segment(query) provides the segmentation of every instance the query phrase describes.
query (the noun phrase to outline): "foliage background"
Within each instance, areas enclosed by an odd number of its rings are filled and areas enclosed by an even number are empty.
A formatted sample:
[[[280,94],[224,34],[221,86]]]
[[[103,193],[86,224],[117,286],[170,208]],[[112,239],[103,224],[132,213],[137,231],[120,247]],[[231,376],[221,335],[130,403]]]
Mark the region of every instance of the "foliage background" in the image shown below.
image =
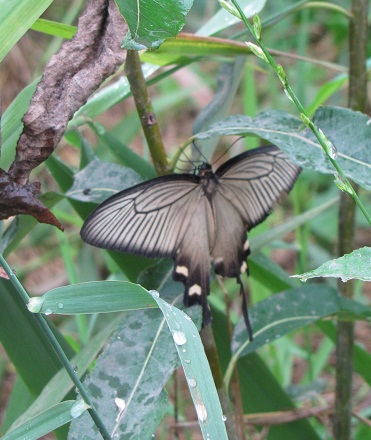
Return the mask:
[[[247,395],[261,396],[263,383],[274,397],[263,397],[256,406],[244,396],[244,411],[250,414],[268,409],[267,402],[274,400],[280,409],[285,409],[283,389],[302,408],[325,408],[318,419],[310,419],[311,428],[307,438],[331,438],[331,410],[334,398],[334,344],[333,329],[326,321],[317,326],[307,326],[259,349],[240,364],[240,385]],[[264,43],[276,50],[306,57],[306,62],[285,56],[279,58],[290,78],[290,84],[311,116],[321,104],[347,106],[347,83],[344,75],[348,61],[348,25],[345,16],[333,10],[315,6],[272,21],[264,27]],[[51,226],[36,224],[29,218],[21,219],[17,234],[5,250],[9,262],[30,294],[40,295],[57,286],[106,278],[109,272],[118,275],[117,264],[109,256],[82,244],[78,232],[83,220],[77,213],[85,215],[93,205],[77,208],[64,197],[52,210],[63,223],[66,234],[57,233]],[[297,224],[296,231],[278,237],[258,256],[251,261],[252,276],[248,282],[253,305],[275,292],[301,285],[288,279],[286,273],[303,273],[336,256],[338,214],[336,204],[305,224]],[[227,51],[210,57],[203,57],[151,86],[150,91],[168,156],[173,156],[179,146],[191,135],[195,119],[222,87],[217,79],[220,66],[228,55]],[[101,160],[107,162],[117,161],[118,154],[116,138],[147,159],[149,155],[140,128],[140,123],[131,99],[125,99],[90,120],[77,120],[78,130],[72,125],[55,153],[69,169],[76,171],[87,163],[93,153]],[[38,78],[51,55],[58,47],[62,40],[29,30],[0,64],[0,77],[4,112],[22,89]],[[233,97],[232,87],[239,87],[228,113],[255,116],[264,110],[281,109],[295,114],[292,104],[287,100],[273,72],[257,59],[249,56],[246,65],[238,71],[227,93]],[[251,238],[263,235],[290,216],[294,217],[337,196],[338,190],[333,183],[333,177],[304,170],[288,201],[263,224],[252,231]],[[2,385],[2,408],[9,408],[2,427],[4,432],[23,409],[28,407],[43,388],[44,380],[36,385],[32,379],[31,357],[22,351],[19,355],[25,371],[17,381],[11,363],[4,353],[1,359]],[[358,343],[355,353],[356,371],[353,387],[353,404],[357,417],[353,419],[352,431],[355,438],[371,438],[369,427],[358,419],[370,417],[369,373],[362,372],[357,365],[369,362],[369,323],[358,320],[355,329],[355,337]],[[88,317],[80,314],[77,318],[57,317],[54,321],[72,348],[78,350],[89,345],[93,336],[106,325],[107,317]],[[168,427],[174,421],[197,420],[188,396],[177,406],[173,382],[180,381],[181,394],[186,388],[179,372],[168,386],[170,404],[163,404],[167,415],[157,431],[158,438],[166,438]],[[65,192],[69,189],[66,170],[52,160],[35,170],[31,178],[42,181],[42,193]],[[216,334],[223,369],[227,369],[230,357],[223,314],[225,297],[216,283],[210,299],[214,310]],[[54,2],[42,17],[60,22],[74,24],[85,2]],[[195,32],[215,11],[218,5],[200,1],[195,4],[187,18],[186,31]],[[357,213],[354,249],[370,244],[370,231],[363,217]],[[296,2],[268,2],[261,13],[262,21],[275,16]],[[134,259],[125,262],[125,279],[136,281],[138,273],[150,262]],[[239,308],[238,295],[233,282],[226,282],[225,286],[232,298],[231,311],[232,321],[236,323]],[[361,304],[369,304],[369,285],[356,281],[355,297]],[[279,438],[290,434],[293,423],[267,429],[268,438]],[[282,274],[275,265],[272,270],[271,286],[264,282],[266,275],[262,269],[267,265],[267,256],[288,272]],[[233,153],[262,144],[259,138],[249,137],[234,147]],[[360,188],[360,196],[370,211],[370,195]],[[318,281],[318,289],[336,285],[332,279]],[[222,151],[233,141],[229,138],[221,141],[217,151]],[[188,428],[180,435],[195,435],[197,423]],[[349,1],[338,1],[331,4],[349,8]],[[251,424],[250,435],[258,437],[258,430]],[[181,286],[172,285],[168,288],[180,294]],[[45,368],[45,377],[55,370],[55,366]],[[231,36],[236,30],[226,29],[222,35]],[[206,143],[204,147],[212,161],[211,149]],[[4,232],[10,226],[10,220],[3,223]],[[38,352],[36,357],[50,358],[50,354],[43,356]],[[131,185],[126,175],[124,185]],[[317,60],[323,60],[328,64],[320,65]],[[145,319],[138,314],[136,321]],[[101,113],[92,107],[92,112]],[[159,278],[164,277],[159,269]]]

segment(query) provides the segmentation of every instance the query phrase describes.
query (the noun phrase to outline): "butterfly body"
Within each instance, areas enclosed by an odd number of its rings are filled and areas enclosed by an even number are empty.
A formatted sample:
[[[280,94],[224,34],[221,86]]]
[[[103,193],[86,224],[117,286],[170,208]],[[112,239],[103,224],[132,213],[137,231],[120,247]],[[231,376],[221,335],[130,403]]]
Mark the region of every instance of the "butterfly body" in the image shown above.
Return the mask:
[[[186,306],[198,303],[203,306],[204,325],[212,321],[206,297],[210,292],[210,269],[213,262],[216,274],[226,277],[234,277],[241,284],[240,275],[247,270],[247,257],[250,251],[246,232],[269,216],[274,203],[290,190],[300,171],[276,146],[268,146],[245,152],[225,162],[214,173],[210,164],[205,163],[198,167],[196,174],[173,174],[156,178],[120,192],[103,202],[86,220],[81,231],[83,240],[95,246],[150,257],[171,257],[174,261],[173,279],[185,283],[184,302]],[[246,308],[245,320],[248,321]]]

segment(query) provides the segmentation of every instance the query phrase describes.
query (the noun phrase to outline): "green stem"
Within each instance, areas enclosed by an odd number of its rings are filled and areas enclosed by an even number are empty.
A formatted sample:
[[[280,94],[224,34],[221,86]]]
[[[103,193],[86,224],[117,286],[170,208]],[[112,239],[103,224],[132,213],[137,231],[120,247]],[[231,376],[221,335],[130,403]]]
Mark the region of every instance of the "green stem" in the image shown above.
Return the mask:
[[[288,83],[282,67],[277,64],[255,31],[254,27],[250,23],[236,0],[231,0],[245,25],[248,29],[262,52],[266,60],[271,66],[282,83],[286,94],[289,98],[296,106],[306,124],[312,131],[322,148],[343,182],[342,190],[346,192],[350,195],[361,210],[370,225],[371,225],[371,217],[366,210],[345,174],[334,158],[329,148],[328,142],[324,135],[315,125],[310,119],[301,103]]]
[[[337,327],[336,350],[336,376],[335,411],[333,425],[334,438],[338,440],[349,440],[351,436],[352,396],[353,363],[354,347],[354,322],[339,321]],[[352,19],[349,25],[349,84],[348,95],[349,107],[356,111],[367,112],[367,76],[366,61],[368,0],[352,0]],[[355,225],[355,200],[348,197],[343,193],[340,198],[339,213],[338,244],[338,256],[342,256],[352,251]],[[351,280],[345,283],[338,281],[338,292],[349,299],[354,297],[354,284]]]
[[[92,418],[104,440],[111,440],[111,437],[101,418],[95,409],[83,385],[77,376],[69,360],[63,351],[58,341],[49,326],[45,317],[39,314],[34,314],[36,321],[48,339],[50,343],[74,384],[79,391],[82,398],[90,407],[88,410]],[[4,269],[10,280],[27,306],[30,298],[26,291],[13,272],[1,254],[0,255],[0,264]]]
[[[159,128],[151,101],[149,97],[146,82],[142,71],[141,64],[138,52],[134,50],[128,50],[125,69],[130,88],[133,95],[137,110],[153,161],[155,167],[159,175],[163,175],[168,173],[168,162]]]

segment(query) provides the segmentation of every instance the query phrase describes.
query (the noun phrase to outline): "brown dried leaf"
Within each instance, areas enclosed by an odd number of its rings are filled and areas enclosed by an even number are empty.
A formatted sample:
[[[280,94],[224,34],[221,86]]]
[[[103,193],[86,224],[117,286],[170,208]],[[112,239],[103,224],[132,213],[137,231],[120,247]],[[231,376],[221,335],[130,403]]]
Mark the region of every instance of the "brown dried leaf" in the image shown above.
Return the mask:
[[[50,60],[46,67],[41,80],[33,97],[29,109],[23,118],[24,129],[17,146],[16,157],[14,162],[8,171],[18,183],[23,183],[27,180],[31,170],[47,159],[57,146],[66,129],[68,122],[76,111],[81,107],[106,78],[113,74],[123,62],[125,57],[125,51],[120,47],[120,43],[125,33],[126,26],[113,1],[101,0],[90,0],[84,14],[80,17],[78,30],[73,39],[64,43],[61,48]]]
[[[17,144],[16,157],[8,172],[0,173],[1,183],[0,218],[3,219],[15,214],[30,214],[42,222],[53,224],[60,227],[58,220],[37,198],[40,184],[27,182],[30,172],[49,157],[57,146],[66,129],[68,123],[72,116],[87,100],[106,78],[113,74],[124,61],[126,52],[119,46],[128,29],[113,0],[89,0],[85,11],[79,20],[78,30],[73,39],[64,43],[61,48],[49,61],[32,99],[28,110],[23,119],[24,129]]]
[[[32,183],[28,182],[24,185],[20,185],[13,181],[12,177],[7,173],[0,169],[0,192],[1,196],[0,203],[0,220],[2,220],[18,214],[22,214],[31,215],[36,218],[39,222],[54,225],[63,231],[63,228],[61,224],[48,208],[44,206],[37,196],[40,188],[40,183],[36,182]]]

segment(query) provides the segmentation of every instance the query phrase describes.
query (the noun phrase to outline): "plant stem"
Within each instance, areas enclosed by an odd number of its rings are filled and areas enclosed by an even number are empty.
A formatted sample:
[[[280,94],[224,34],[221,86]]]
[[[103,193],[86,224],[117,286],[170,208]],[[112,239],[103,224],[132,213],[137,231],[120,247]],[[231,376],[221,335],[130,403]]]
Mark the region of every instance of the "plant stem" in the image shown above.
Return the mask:
[[[277,64],[269,52],[254,28],[250,23],[236,0],[231,0],[242,20],[249,31],[255,40],[260,49],[260,53],[255,52],[254,47],[249,46],[250,48],[255,54],[269,63],[277,75],[283,85],[285,93],[288,97],[295,105],[299,111],[304,122],[312,131],[325,153],[335,169],[342,182],[342,190],[347,192],[354,200],[360,209],[370,225],[371,225],[371,217],[363,205],[349,180],[336,161],[327,140],[324,135],[309,118],[303,106],[289,84],[282,67]]]
[[[111,440],[111,437],[101,418],[95,409],[83,385],[77,376],[69,360],[59,344],[59,343],[49,326],[46,319],[43,315],[35,313],[34,315],[37,322],[48,339],[50,343],[74,384],[79,391],[82,398],[90,407],[88,410],[101,435],[104,440]],[[30,298],[26,291],[13,272],[1,254],[0,255],[0,264],[4,269],[10,280],[27,306]]]
[[[125,66],[125,70],[127,77],[140,119],[145,136],[149,147],[153,162],[158,174],[161,175],[168,173],[168,163],[164,148],[160,131],[148,92],[146,82],[142,71],[141,64],[138,52],[134,50],[128,50]]]
[[[339,321],[337,328],[336,353],[336,391],[335,410],[333,428],[334,437],[338,440],[347,440],[351,438],[351,408],[354,342],[354,322]],[[352,0],[352,18],[349,28],[349,80],[348,99],[349,107],[354,110],[365,112],[367,108],[367,81],[366,58],[367,30],[368,0]],[[339,213],[338,248],[338,255],[341,256],[353,250],[353,240],[355,224],[355,200],[342,193],[340,198]],[[345,283],[338,281],[338,290],[340,294],[348,298],[352,298],[354,294],[354,284],[351,280]]]

